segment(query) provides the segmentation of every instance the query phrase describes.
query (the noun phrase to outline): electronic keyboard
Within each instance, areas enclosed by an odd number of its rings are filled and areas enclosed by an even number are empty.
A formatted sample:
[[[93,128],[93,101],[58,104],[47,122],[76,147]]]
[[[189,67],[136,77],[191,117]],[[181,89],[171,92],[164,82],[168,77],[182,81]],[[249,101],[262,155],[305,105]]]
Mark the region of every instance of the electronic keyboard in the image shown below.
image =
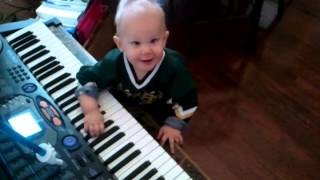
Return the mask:
[[[46,26],[43,22],[38,21],[4,38],[0,36],[0,103],[1,121],[8,124],[23,135],[24,130],[18,129],[19,124],[27,123],[24,127],[34,124],[35,129],[30,131],[25,138],[37,144],[48,142],[56,149],[58,155],[64,162],[63,166],[43,164],[37,161],[32,152],[0,131],[0,142],[6,146],[0,145],[1,162],[9,177],[16,179],[180,179],[192,179],[180,166],[118,101],[107,90],[100,92],[98,100],[104,118],[105,128],[103,134],[98,137],[90,137],[84,129],[84,116],[81,110],[80,105],[74,93],[79,84],[76,78],[76,74],[81,66],[95,63],[94,58],[77,43],[68,44],[61,41],[58,33],[54,33],[54,28]],[[16,154],[12,158],[12,149]]]

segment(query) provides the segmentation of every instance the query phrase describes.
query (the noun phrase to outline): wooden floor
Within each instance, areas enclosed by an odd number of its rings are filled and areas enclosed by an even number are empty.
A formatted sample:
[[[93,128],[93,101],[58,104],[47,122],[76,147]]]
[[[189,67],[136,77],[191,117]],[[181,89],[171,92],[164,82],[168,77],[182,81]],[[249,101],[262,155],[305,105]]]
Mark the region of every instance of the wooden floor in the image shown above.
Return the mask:
[[[257,53],[251,56],[245,55],[231,48],[217,48],[216,44],[198,51],[188,63],[197,84],[199,92],[199,109],[185,134],[185,140],[184,149],[212,179],[223,180],[243,179],[250,180],[264,179],[269,180],[273,179],[290,180],[313,180],[320,179],[320,50],[320,2],[315,0],[295,0],[286,10],[283,19],[270,33],[261,32]]]
[[[238,179],[251,180],[270,180],[274,179],[285,180],[320,180],[320,43],[320,2],[316,0],[294,0],[286,10],[282,21],[270,32],[260,32],[257,53],[249,55],[242,52],[235,44],[242,40],[225,41],[221,44],[215,41],[218,36],[213,36],[204,44],[201,39],[192,47],[197,47],[191,55],[187,55],[187,61],[198,88],[199,96],[199,109],[193,118],[189,127],[185,132],[185,138],[184,149],[207,175],[213,180],[234,180]],[[104,41],[100,38],[111,38],[102,36],[93,41],[88,49],[95,57],[100,58],[111,45],[103,45]],[[171,37],[179,35],[171,33]],[[233,34],[238,33],[236,28]],[[101,26],[108,29],[106,25]]]

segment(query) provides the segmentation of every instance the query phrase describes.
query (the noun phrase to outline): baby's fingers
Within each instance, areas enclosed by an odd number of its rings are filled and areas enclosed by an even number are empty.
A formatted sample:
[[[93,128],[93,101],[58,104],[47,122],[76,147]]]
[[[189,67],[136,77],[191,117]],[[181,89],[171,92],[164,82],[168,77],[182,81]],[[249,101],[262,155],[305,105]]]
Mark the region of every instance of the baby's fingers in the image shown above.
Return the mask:
[[[175,140],[173,138],[169,138],[170,151],[173,155],[175,152]]]
[[[163,133],[163,128],[161,128],[158,133],[157,139],[161,139],[160,138],[162,139]]]
[[[178,139],[178,142],[177,143],[181,146],[183,143],[183,138],[184,137],[180,136],[176,139]]]
[[[94,125],[96,124],[90,124],[89,129],[89,133],[91,137],[94,137],[98,135],[98,128]]]
[[[104,128],[103,127],[100,123],[90,123],[89,126],[89,133],[91,137],[95,137],[100,135],[102,133]]]
[[[163,146],[167,140],[169,138],[165,135],[164,134],[161,138],[161,146]]]

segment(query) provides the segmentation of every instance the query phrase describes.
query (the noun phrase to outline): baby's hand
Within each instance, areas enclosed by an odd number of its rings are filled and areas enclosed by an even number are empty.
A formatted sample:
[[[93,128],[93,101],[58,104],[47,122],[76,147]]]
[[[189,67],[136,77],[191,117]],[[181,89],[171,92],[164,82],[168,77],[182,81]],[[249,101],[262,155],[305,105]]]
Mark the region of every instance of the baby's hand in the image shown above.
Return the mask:
[[[183,138],[181,134],[181,131],[179,130],[166,125],[165,125],[161,127],[157,138],[160,139],[160,144],[163,145],[164,145],[167,140],[169,141],[170,149],[171,153],[175,154],[175,145],[182,145],[183,143]]]
[[[91,137],[95,137],[98,136],[103,133],[104,129],[104,124],[103,117],[100,112],[101,111],[94,111],[87,113],[84,118],[84,129],[89,133]]]

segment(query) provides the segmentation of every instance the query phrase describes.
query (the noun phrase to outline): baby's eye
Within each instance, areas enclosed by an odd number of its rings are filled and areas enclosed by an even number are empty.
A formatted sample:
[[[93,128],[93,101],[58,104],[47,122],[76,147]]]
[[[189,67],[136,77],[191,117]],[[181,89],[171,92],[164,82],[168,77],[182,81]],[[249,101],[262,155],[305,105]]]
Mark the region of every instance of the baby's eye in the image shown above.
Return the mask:
[[[131,44],[135,46],[141,45],[140,44],[140,42],[136,41],[132,41]]]
[[[150,41],[151,43],[155,43],[159,41],[159,38],[155,38]]]

